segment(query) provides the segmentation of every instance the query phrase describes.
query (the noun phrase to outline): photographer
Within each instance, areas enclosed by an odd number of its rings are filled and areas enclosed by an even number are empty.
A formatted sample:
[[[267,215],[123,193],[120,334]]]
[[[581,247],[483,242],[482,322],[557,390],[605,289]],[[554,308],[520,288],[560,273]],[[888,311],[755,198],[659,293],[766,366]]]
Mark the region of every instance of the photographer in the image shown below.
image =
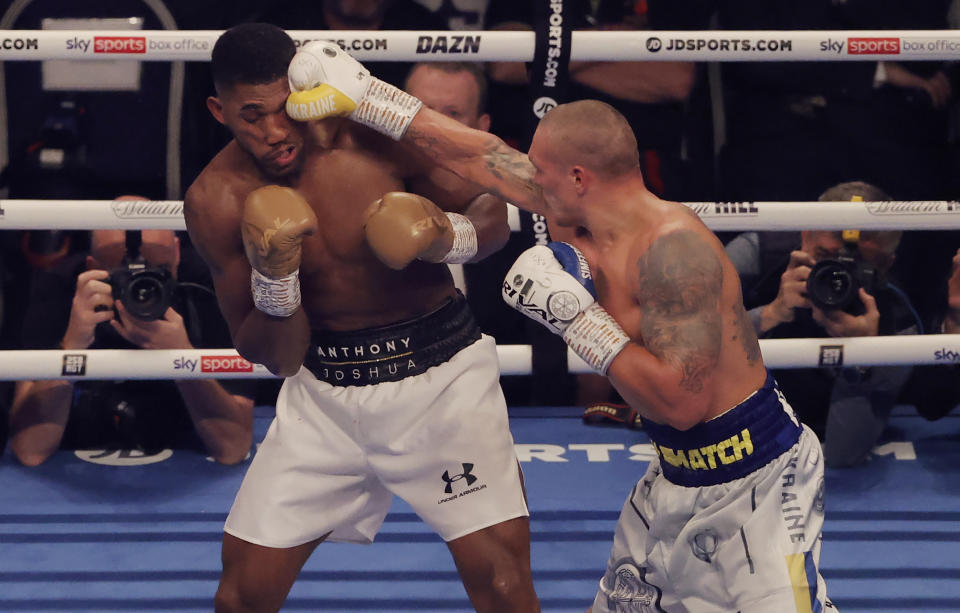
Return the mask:
[[[200,281],[205,271],[198,259],[193,267],[183,264],[178,240],[172,231],[159,230],[130,233],[142,235],[140,252],[147,276],[130,277],[138,262],[127,251],[127,238],[121,230],[93,230],[90,253],[74,253],[50,271],[37,271],[23,328],[24,348],[80,350],[88,349],[192,349],[196,347],[231,347],[230,338],[211,292],[189,281],[191,273]],[[241,462],[249,452],[252,439],[253,394],[250,381],[200,379],[167,381],[72,381],[61,379],[17,382],[10,418],[10,445],[17,458],[26,465],[37,466],[59,448],[74,449],[82,448],[139,449],[149,453],[168,447],[183,447],[204,450],[218,462],[229,464]],[[114,297],[125,291],[120,301]]]
[[[760,338],[816,338],[916,334],[922,332],[922,325],[912,305],[889,274],[902,233],[898,231],[804,231],[800,233],[800,246],[786,258],[773,256],[757,247],[750,258],[748,245],[762,245],[763,236],[741,235],[726,246],[736,266],[756,275],[756,285],[744,289],[744,301]],[[909,365],[865,368],[852,367],[780,370],[773,373],[802,421],[811,426],[824,442],[826,463],[831,466],[850,466],[866,460],[886,425],[890,413],[912,369]],[[836,185],[820,195],[819,201],[892,200],[876,187],[858,181]]]

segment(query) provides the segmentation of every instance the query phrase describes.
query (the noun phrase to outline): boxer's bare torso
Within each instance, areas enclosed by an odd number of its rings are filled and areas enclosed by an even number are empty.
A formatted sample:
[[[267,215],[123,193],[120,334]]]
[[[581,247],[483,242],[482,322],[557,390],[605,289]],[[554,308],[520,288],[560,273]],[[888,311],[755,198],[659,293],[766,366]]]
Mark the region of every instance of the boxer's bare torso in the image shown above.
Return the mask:
[[[318,130],[307,135],[302,151],[302,166],[300,171],[280,179],[266,175],[234,140],[214,158],[191,188],[186,209],[191,235],[196,237],[208,263],[245,259],[241,235],[241,219],[245,197],[252,191],[265,185],[280,184],[295,188],[313,208],[319,220],[319,232],[304,238],[300,276],[303,307],[312,329],[356,330],[400,321],[431,311],[457,292],[446,267],[415,261],[402,271],[391,270],[379,261],[366,243],[363,229],[364,213],[369,204],[388,192],[402,190],[428,192],[442,208],[451,208],[437,196],[458,197],[450,191],[438,192],[409,153],[404,155],[396,144],[359,126],[334,120],[332,129]]]
[[[634,218],[622,217],[615,233],[593,233],[585,229],[561,228],[561,234],[584,253],[594,276],[600,302],[631,338],[662,360],[677,364],[684,371],[680,386],[689,392],[712,391],[703,400],[707,405],[704,421],[717,416],[736,405],[764,384],[766,373],[755,332],[743,306],[738,274],[725,254],[719,241],[687,207],[646,194],[635,204],[644,213]],[[650,420],[667,423],[652,407],[641,405],[634,407]]]

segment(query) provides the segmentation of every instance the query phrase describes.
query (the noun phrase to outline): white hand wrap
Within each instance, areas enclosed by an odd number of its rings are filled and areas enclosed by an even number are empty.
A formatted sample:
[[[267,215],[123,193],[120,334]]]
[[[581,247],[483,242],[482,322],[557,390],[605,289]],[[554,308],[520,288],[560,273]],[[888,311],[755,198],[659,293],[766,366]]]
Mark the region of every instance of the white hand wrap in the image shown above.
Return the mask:
[[[281,278],[275,279],[266,276],[255,269],[251,270],[251,287],[254,303],[257,309],[269,315],[279,317],[288,317],[294,313],[301,303],[301,294],[298,276],[298,270]]]
[[[478,240],[476,229],[470,220],[464,215],[449,212],[445,214],[450,219],[454,232],[453,246],[440,262],[450,264],[462,264],[471,260],[476,254],[478,250]]]
[[[605,375],[612,362],[628,343],[630,339],[613,317],[598,303],[593,303],[578,316],[563,332],[562,337],[572,350],[597,372]]]
[[[358,102],[358,106],[350,115],[351,119],[389,136],[398,141],[402,138],[413,118],[422,106],[422,102],[417,98],[388,83],[371,76],[368,80],[366,91]]]

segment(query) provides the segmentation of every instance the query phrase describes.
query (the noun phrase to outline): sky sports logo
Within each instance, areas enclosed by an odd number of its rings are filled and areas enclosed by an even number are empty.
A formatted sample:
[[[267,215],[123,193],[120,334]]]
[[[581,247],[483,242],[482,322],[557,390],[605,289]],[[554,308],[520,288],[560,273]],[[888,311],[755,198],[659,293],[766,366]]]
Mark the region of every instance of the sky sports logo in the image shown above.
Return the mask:
[[[944,347],[934,352],[934,357],[937,362],[941,362],[945,361],[950,362],[960,362],[960,351],[955,351]]]
[[[900,43],[900,39],[896,37],[888,38],[848,38],[848,55],[875,55],[900,54],[901,50]]]
[[[200,372],[207,373],[253,372],[253,364],[239,356],[201,356],[199,360],[181,356],[175,359],[173,365],[175,370],[186,370],[190,372],[196,372],[199,364]]]
[[[147,46],[145,37],[103,37],[99,36],[94,38],[93,53],[120,54],[145,54]]]

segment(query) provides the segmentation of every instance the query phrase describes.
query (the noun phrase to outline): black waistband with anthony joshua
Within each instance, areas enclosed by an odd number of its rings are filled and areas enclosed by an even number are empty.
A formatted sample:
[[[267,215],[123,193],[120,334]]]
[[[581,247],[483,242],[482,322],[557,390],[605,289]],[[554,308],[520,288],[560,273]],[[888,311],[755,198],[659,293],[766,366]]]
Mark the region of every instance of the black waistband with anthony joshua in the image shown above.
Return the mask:
[[[462,349],[480,339],[481,332],[464,298],[460,296],[432,312],[414,319],[390,325],[347,332],[313,331],[304,364],[318,379],[337,386],[362,386],[394,381],[421,374],[431,367],[444,363]]]

